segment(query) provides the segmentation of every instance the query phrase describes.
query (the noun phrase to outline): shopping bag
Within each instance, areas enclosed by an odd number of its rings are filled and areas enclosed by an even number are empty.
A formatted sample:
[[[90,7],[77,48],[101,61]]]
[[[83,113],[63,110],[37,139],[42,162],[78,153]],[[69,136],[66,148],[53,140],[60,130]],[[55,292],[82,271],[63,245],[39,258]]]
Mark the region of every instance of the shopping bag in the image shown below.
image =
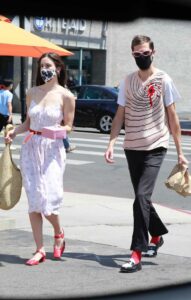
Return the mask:
[[[12,158],[12,154],[10,148],[11,144],[5,144],[5,147],[0,158],[0,209],[7,210],[8,210],[14,207],[18,202],[20,200],[22,188],[22,178],[20,170],[14,162]],[[13,125],[10,124],[6,126],[5,132],[13,128]]]
[[[176,164],[173,168],[165,182],[166,187],[175,191],[179,194],[185,197],[191,195],[191,177],[189,173],[187,165],[180,164]]]

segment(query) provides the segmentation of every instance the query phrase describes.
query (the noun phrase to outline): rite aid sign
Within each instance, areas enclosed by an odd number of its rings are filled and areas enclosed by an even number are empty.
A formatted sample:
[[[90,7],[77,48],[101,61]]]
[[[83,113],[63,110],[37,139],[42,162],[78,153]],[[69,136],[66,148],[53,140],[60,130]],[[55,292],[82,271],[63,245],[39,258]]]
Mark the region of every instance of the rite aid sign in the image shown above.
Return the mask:
[[[63,33],[63,32],[67,34],[71,33],[76,34],[81,34],[85,31],[86,27],[86,21],[82,19],[59,19],[43,17],[34,17],[33,22],[34,29],[40,31],[48,32]]]

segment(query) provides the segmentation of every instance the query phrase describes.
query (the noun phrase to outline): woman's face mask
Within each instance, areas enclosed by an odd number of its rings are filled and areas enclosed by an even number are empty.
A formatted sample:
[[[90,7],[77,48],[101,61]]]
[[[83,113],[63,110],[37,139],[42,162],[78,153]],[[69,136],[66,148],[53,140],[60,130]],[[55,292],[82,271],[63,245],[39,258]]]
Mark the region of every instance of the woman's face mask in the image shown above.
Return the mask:
[[[40,70],[41,76],[42,78],[45,83],[49,81],[55,76],[56,76],[56,71],[55,69],[51,69],[43,68]]]

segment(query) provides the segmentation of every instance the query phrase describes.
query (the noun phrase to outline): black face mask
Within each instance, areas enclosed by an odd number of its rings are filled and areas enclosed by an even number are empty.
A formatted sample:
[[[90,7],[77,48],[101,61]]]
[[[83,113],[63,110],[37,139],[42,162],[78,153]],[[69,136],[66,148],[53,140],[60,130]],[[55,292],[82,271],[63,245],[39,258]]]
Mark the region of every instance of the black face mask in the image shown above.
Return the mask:
[[[147,56],[140,55],[142,56],[138,57],[135,57],[135,60],[138,67],[142,70],[147,70],[150,66],[152,62],[152,60],[153,60],[151,55]]]

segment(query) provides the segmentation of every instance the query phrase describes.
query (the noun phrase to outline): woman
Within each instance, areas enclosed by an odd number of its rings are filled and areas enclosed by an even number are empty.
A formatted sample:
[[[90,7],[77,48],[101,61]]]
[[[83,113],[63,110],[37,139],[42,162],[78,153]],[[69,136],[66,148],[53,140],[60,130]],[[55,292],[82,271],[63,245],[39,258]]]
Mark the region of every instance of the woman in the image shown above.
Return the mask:
[[[59,211],[63,198],[63,178],[65,167],[66,154],[62,139],[56,139],[54,140],[41,136],[42,127],[58,125],[64,120],[64,124],[63,128],[69,133],[72,129],[75,107],[75,97],[69,90],[65,88],[66,80],[66,76],[65,67],[60,56],[54,53],[46,53],[41,56],[38,63],[36,86],[29,89],[26,97],[27,111],[27,116],[25,121],[16,128],[9,132],[5,138],[5,143],[11,143],[14,138],[19,134],[28,131],[21,148],[20,166],[23,179],[23,184],[27,195],[29,207],[29,216],[36,248],[34,256],[25,263],[28,265],[33,266],[45,261],[46,255],[43,243],[43,235],[42,230],[43,220],[43,216],[52,224],[54,232],[54,250],[53,255],[55,259],[60,259],[65,247],[64,231],[60,224]]]

